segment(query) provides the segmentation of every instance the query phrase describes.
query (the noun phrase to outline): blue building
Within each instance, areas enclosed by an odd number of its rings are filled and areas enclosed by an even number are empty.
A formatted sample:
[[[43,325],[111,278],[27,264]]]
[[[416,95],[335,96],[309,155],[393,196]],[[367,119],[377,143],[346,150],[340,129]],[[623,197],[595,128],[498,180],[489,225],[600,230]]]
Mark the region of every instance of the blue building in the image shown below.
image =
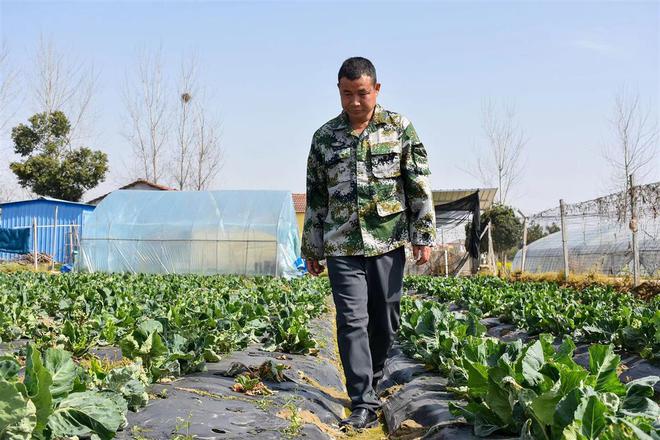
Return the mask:
[[[34,251],[33,223],[36,218],[37,230],[37,252],[54,255],[57,262],[69,262],[72,251],[77,245],[83,229],[85,215],[93,211],[96,206],[44,197],[40,197],[33,200],[0,203],[0,228],[30,228],[30,252]],[[17,258],[17,254],[0,253],[0,260],[9,260]]]

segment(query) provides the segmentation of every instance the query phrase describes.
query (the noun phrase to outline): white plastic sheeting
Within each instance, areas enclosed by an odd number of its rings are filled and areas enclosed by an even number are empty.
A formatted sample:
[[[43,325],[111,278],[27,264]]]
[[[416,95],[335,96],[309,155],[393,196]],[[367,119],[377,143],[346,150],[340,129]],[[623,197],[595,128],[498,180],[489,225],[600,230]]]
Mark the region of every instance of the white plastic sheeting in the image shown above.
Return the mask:
[[[655,277],[660,276],[660,182],[636,186],[595,199],[564,205],[564,216],[569,272],[574,273],[600,273],[610,275],[623,275],[632,273],[632,233],[629,227],[633,197],[636,214],[637,236],[641,275]],[[562,234],[557,232],[535,241],[528,246],[525,262],[525,271],[534,272],[554,272],[563,270],[564,264]],[[536,225],[547,230],[549,226],[560,226],[562,216],[558,205],[529,217],[529,225]],[[522,252],[518,251],[513,262],[513,270],[521,270]]]
[[[620,275],[632,272],[632,236],[628,225],[621,222],[602,220],[583,220],[576,217],[566,220],[569,270],[574,273],[585,273],[594,272],[609,275]],[[530,244],[527,249],[525,265],[525,272],[562,272],[564,263],[562,237],[561,232],[555,232]],[[660,276],[660,241],[655,237],[660,237],[660,219],[644,218],[639,221],[639,242],[640,268],[644,276]],[[512,264],[513,270],[520,270],[522,262],[522,251],[518,250]]]
[[[300,255],[300,243],[291,193],[286,191],[156,191],[118,190],[107,196],[85,220],[85,227],[81,242],[80,257],[75,265],[78,270],[96,272],[231,274],[293,276],[298,274],[295,263]]]

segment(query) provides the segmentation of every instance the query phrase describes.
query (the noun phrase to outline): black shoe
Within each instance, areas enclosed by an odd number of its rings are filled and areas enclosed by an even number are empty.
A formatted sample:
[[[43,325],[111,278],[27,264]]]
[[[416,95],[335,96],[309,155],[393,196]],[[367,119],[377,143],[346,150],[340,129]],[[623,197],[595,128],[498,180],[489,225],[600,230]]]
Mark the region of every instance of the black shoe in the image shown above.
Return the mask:
[[[373,412],[365,408],[357,408],[352,412],[350,416],[344,419],[340,423],[340,428],[347,428],[349,427],[357,430],[361,429],[370,428],[374,427],[378,425],[378,420],[377,415]]]

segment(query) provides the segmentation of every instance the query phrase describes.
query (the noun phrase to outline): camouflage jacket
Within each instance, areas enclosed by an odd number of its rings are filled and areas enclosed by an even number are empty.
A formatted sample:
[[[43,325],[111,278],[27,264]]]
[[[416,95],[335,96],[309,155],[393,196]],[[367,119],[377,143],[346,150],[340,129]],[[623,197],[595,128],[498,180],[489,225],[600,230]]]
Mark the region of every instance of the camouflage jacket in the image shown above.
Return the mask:
[[[314,134],[307,164],[307,203],[302,241],[302,255],[309,259],[322,259],[329,256],[379,255],[400,247],[408,240],[417,245],[433,245],[435,238],[435,215],[428,176],[430,172],[426,152],[411,123],[403,116],[377,106],[372,120],[364,131],[359,135],[352,129],[345,113],[327,122]]]

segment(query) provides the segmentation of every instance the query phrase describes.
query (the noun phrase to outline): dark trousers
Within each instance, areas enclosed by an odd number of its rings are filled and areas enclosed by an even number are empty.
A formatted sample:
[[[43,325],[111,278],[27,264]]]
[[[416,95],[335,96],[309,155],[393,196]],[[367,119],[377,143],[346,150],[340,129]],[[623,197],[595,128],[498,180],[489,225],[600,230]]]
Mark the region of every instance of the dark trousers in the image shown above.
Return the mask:
[[[328,272],[337,313],[337,333],[340,356],[343,365],[348,394],[352,403],[352,409],[365,408],[374,411],[381,405],[372,386],[372,381],[380,379],[387,354],[392,344],[399,326],[400,314],[400,301],[403,285],[403,274],[405,262],[405,249],[401,247],[385,254],[372,257],[357,256],[327,257]]]

